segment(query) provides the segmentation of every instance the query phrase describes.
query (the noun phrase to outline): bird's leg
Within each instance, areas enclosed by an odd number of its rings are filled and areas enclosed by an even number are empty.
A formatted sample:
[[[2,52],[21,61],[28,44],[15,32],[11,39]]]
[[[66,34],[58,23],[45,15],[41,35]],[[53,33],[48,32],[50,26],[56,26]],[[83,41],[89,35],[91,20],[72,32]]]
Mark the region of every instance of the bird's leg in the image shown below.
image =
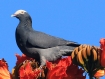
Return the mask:
[[[46,65],[46,60],[44,56],[41,56],[40,58],[40,62],[41,64],[39,68],[41,68],[39,69],[43,71],[43,70],[45,63]],[[40,72],[40,77],[42,75]]]
[[[46,63],[46,58],[43,56],[40,57],[41,66],[43,67]]]

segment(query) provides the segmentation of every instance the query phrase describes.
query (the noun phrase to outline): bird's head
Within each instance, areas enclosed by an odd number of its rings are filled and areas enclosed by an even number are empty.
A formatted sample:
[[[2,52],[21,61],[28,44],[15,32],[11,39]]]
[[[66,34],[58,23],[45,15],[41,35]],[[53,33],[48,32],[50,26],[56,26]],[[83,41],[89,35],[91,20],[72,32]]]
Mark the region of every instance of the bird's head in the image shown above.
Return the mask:
[[[24,10],[18,10],[13,14],[12,13],[11,17],[15,17],[19,19],[20,20],[24,19],[25,18],[30,17],[30,15]]]

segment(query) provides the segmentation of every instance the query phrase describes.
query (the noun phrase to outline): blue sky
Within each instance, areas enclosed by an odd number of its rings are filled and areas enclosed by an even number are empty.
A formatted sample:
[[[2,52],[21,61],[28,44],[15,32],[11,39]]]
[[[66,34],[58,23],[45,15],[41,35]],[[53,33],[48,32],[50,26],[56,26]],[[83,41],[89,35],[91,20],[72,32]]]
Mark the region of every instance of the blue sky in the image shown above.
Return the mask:
[[[105,0],[89,0],[74,0],[76,1],[70,0],[29,0],[9,0],[5,1],[1,0],[0,3],[0,18],[1,16],[0,23],[0,45],[0,58],[5,58],[9,65],[10,72],[15,65],[16,60],[15,53],[22,54],[18,47],[17,46],[15,40],[15,29],[19,22],[19,20],[15,18],[11,18],[10,16],[17,10],[22,9],[26,10],[31,16],[33,21],[33,28],[36,30],[44,32],[48,34],[69,40],[75,41],[81,44],[87,44],[91,45],[100,46],[99,41],[101,38],[105,38]],[[104,77],[100,79],[104,79],[105,77]]]

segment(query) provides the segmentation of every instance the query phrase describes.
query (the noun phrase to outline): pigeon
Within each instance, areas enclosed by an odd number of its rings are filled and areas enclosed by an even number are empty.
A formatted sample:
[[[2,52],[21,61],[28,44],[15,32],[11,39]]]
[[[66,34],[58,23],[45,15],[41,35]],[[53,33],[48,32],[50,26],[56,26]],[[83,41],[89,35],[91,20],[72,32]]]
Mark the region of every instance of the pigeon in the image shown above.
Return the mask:
[[[44,66],[46,63],[46,61],[53,61],[51,62],[55,61],[63,56],[70,56],[72,52],[76,47],[80,46],[81,45],[76,42],[70,41],[57,37],[51,35],[38,31],[34,30],[32,27],[32,21],[31,17],[27,11],[23,10],[18,10],[12,15],[10,16],[15,17],[18,19],[19,19],[19,23],[17,27],[16,28],[15,34],[16,42],[18,47],[21,51],[24,54],[29,57],[33,58],[37,61],[38,61],[40,66]]]

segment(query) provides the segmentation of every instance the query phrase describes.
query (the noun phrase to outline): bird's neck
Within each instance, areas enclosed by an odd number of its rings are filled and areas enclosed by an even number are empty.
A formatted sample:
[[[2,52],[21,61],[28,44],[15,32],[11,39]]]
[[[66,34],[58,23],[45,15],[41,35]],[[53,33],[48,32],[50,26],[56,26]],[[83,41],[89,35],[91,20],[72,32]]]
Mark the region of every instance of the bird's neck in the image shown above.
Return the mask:
[[[29,18],[25,17],[25,19],[20,19],[20,21],[19,26],[27,28],[32,28],[32,22],[31,18],[27,17]]]

